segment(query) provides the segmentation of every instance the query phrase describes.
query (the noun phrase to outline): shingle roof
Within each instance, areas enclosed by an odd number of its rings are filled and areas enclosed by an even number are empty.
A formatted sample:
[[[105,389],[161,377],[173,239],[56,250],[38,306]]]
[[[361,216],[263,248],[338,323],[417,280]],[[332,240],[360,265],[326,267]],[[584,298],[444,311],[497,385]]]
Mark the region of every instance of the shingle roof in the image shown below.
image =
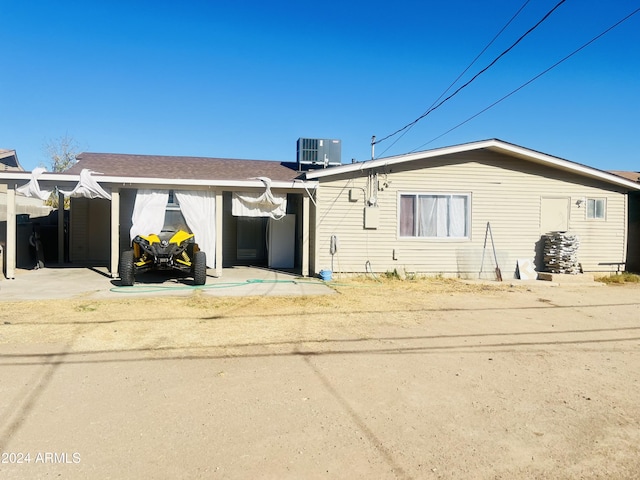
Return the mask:
[[[617,175],[622,177],[636,182],[640,182],[640,172],[622,171],[610,171],[610,173]]]
[[[221,180],[240,181],[262,176],[267,177],[275,181],[291,181],[300,176],[295,163],[289,163],[273,161],[194,157],[145,155],[97,153],[82,153],[77,156],[78,162],[64,173],[73,174],[79,174],[82,169],[89,169],[107,176],[146,178],[176,179]]]

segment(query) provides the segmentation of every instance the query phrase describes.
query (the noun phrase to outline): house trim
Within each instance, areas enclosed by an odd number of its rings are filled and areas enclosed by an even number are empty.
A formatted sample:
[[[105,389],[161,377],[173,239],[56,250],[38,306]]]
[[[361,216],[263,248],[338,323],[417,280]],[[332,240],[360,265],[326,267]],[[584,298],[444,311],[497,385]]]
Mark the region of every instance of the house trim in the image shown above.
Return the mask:
[[[105,176],[98,173],[92,173],[93,178],[99,183],[109,185],[116,185],[120,187],[133,187],[139,185],[162,186],[191,187],[215,187],[264,188],[264,184],[260,179],[235,180],[191,179],[173,179],[146,177],[133,177]],[[72,175],[60,173],[43,173],[38,180],[40,184],[68,185],[77,183],[80,179],[80,175]],[[290,181],[271,181],[271,188],[302,189],[314,188],[317,182],[298,180]],[[31,172],[3,172],[2,178],[8,180],[29,182],[31,178]]]
[[[359,172],[370,169],[381,168],[413,161],[484,149],[495,151],[536,163],[552,166],[559,169],[579,174],[583,176],[600,180],[633,190],[640,190],[640,184],[619,176],[600,170],[560,158],[549,155],[496,139],[486,140],[402,155],[371,160],[321,170],[306,172],[306,178],[312,180],[354,172]]]

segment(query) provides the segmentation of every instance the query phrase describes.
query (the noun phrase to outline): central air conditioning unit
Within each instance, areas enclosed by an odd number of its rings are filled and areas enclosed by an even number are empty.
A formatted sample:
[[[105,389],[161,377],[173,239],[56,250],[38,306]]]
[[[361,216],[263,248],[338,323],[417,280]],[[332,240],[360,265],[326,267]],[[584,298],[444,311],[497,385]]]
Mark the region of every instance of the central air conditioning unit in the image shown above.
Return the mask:
[[[297,142],[297,161],[299,170],[307,170],[311,168],[326,168],[332,166],[337,166],[341,165],[341,141],[333,139],[321,139],[299,138]]]

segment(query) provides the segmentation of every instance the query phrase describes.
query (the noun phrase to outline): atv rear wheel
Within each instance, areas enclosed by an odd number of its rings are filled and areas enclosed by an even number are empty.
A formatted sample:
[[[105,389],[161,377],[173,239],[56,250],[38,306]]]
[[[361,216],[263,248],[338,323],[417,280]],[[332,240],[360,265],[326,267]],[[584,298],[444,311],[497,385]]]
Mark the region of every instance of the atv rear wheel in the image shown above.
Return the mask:
[[[126,286],[131,286],[135,283],[134,260],[134,250],[127,250],[122,252],[119,263],[119,274],[121,281],[121,285]]]
[[[193,257],[192,266],[192,271],[194,279],[194,285],[204,285],[206,282],[206,255],[204,251],[196,251]]]

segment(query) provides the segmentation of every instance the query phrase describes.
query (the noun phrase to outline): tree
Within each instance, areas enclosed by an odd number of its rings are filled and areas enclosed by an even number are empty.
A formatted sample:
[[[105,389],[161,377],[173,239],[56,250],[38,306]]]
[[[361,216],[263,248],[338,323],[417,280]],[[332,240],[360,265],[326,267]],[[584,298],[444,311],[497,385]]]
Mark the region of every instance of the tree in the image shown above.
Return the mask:
[[[65,171],[75,164],[77,160],[76,157],[79,152],[79,146],[75,139],[67,134],[56,139],[50,140],[44,146],[45,153],[50,162],[51,171],[60,173]]]
[[[77,155],[79,152],[79,146],[75,139],[67,134],[56,139],[49,140],[43,147],[45,154],[51,163],[49,165],[52,172],[60,173],[66,171],[77,162]],[[45,203],[46,205],[50,205],[54,208],[58,208],[58,193],[57,187]],[[69,199],[65,199],[65,209],[69,209]]]

